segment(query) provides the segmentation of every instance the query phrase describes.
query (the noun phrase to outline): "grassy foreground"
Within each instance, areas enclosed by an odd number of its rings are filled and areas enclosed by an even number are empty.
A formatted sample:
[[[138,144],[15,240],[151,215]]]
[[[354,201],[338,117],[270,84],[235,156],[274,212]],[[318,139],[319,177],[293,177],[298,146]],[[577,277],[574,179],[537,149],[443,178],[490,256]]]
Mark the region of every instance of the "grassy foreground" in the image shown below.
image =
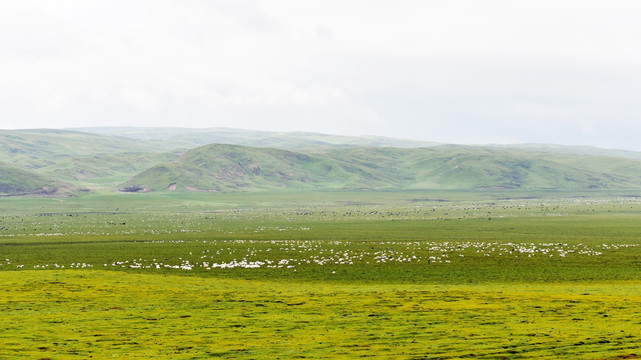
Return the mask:
[[[637,196],[502,199],[502,195],[482,194],[472,201],[466,193],[400,193],[254,194],[174,196],[151,194],[115,197],[98,195],[58,199],[7,199],[0,204],[0,359],[174,358],[185,359],[223,358],[232,359],[346,358],[367,357],[400,359],[517,358],[614,359],[641,358],[641,202]]]
[[[0,272],[0,314],[2,321],[0,336],[0,358],[15,358],[154,358],[202,359],[216,357],[246,359],[275,358],[335,358],[375,356],[381,358],[417,359],[476,358],[545,358],[610,359],[635,357],[641,347],[641,282],[620,282],[580,284],[491,284],[469,285],[350,284],[259,281],[123,273],[108,271],[61,270],[45,271]]]

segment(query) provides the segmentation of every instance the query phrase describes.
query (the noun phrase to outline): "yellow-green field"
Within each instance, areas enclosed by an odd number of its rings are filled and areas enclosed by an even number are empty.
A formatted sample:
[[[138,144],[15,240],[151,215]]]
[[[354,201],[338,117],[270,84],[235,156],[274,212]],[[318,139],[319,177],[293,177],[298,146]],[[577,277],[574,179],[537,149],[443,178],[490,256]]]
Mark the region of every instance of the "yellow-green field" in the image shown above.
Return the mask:
[[[641,282],[634,281],[584,284],[490,284],[468,285],[346,284],[310,282],[255,281],[87,270],[0,272],[0,358],[60,359],[73,358],[159,358],[190,359],[213,358],[263,359],[372,357],[406,359],[495,358],[551,358],[602,359],[635,358],[641,348]]]
[[[464,193],[342,193],[209,195],[194,196],[151,194],[44,199],[3,199],[0,205],[0,359],[149,359],[288,359],[292,358],[469,359],[641,359],[641,196],[532,198],[505,199],[503,194],[483,193],[470,201]]]

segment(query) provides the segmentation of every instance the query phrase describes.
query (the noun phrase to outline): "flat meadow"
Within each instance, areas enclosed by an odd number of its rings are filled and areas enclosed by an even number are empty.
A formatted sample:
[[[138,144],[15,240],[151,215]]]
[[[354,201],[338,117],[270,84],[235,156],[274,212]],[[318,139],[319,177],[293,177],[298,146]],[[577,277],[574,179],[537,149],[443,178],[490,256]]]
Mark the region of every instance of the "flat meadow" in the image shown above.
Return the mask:
[[[335,192],[318,193],[162,194],[85,195],[75,198],[5,198],[0,205],[0,358],[64,359],[69,358],[221,358],[258,359],[379,357],[400,359],[515,358],[621,359],[641,357],[641,198],[631,194],[571,194],[482,192]]]

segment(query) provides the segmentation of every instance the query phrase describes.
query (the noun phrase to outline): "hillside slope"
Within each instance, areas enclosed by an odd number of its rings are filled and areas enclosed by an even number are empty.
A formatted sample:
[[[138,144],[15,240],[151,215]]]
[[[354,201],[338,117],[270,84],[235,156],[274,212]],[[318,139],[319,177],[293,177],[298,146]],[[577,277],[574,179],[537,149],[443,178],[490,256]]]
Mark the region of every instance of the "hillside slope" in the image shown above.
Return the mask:
[[[259,148],[229,145],[208,145],[187,152],[175,161],[155,166],[135,176],[123,186],[130,191],[154,190],[229,191],[246,191],[285,188],[318,189],[374,189],[381,190],[404,189],[539,189],[562,190],[616,189],[641,189],[641,161],[630,159],[593,156],[581,156],[501,149],[490,147],[441,146],[415,149],[383,148],[347,148],[305,153],[268,148]]]
[[[74,185],[53,180],[37,173],[0,162],[0,197],[33,195],[38,196],[53,196],[66,195],[77,189]]]
[[[154,152],[167,151],[167,147],[160,144],[150,144],[137,140],[118,137],[111,137],[94,134],[65,130],[40,129],[32,130],[0,130],[0,161],[31,169],[35,169],[54,164],[60,161],[76,157],[83,157],[124,152]]]
[[[436,146],[445,144],[437,142],[393,138],[377,136],[346,136],[304,132],[278,132],[225,128],[207,128],[201,129],[170,127],[147,128],[129,127],[88,127],[68,129],[118,139],[136,140],[149,146],[159,146],[166,151],[170,149],[189,149],[214,143],[258,147],[269,147],[304,152],[342,148],[367,147],[420,148]],[[641,160],[641,152],[627,150],[607,149],[585,146],[575,146],[548,144],[515,144],[511,145],[485,145],[481,147],[532,152],[586,156],[605,156],[627,158]]]
[[[172,153],[128,153],[121,153],[97,155],[85,157],[73,157],[61,160],[53,164],[38,169],[38,172],[56,180],[75,183],[90,187],[100,186],[109,188],[111,184],[115,185],[159,163],[175,160],[179,155]]]
[[[414,189],[457,189],[470,190],[493,189],[580,190],[600,189],[631,190],[641,189],[641,153],[627,151],[551,145],[476,146],[441,145],[388,138],[335,136],[309,133],[278,133],[232,129],[126,128],[93,129],[103,134],[63,130],[24,130],[0,131],[0,162],[5,170],[0,173],[3,194],[60,194],[71,188],[110,192],[118,189],[128,191],[253,191],[283,189],[306,189],[313,190],[346,189],[397,190]],[[194,144],[212,140],[262,145],[256,146],[210,144],[193,149]]]
[[[174,162],[157,165],[135,176],[126,184],[125,189],[130,191],[175,189],[197,191],[222,191],[255,190],[281,188],[342,188],[351,175],[339,167],[332,166],[333,162],[325,156],[311,155],[270,148],[256,148],[231,145],[212,144],[204,146],[187,152]]]

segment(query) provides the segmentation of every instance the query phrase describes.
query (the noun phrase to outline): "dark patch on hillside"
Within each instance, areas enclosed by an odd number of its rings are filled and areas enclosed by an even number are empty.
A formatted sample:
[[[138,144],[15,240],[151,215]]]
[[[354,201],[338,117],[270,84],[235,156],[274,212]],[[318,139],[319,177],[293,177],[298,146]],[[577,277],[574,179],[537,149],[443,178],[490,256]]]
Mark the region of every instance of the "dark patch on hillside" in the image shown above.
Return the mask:
[[[140,186],[132,185],[130,186],[125,187],[119,190],[122,192],[133,193],[145,192],[150,191],[150,189]]]

